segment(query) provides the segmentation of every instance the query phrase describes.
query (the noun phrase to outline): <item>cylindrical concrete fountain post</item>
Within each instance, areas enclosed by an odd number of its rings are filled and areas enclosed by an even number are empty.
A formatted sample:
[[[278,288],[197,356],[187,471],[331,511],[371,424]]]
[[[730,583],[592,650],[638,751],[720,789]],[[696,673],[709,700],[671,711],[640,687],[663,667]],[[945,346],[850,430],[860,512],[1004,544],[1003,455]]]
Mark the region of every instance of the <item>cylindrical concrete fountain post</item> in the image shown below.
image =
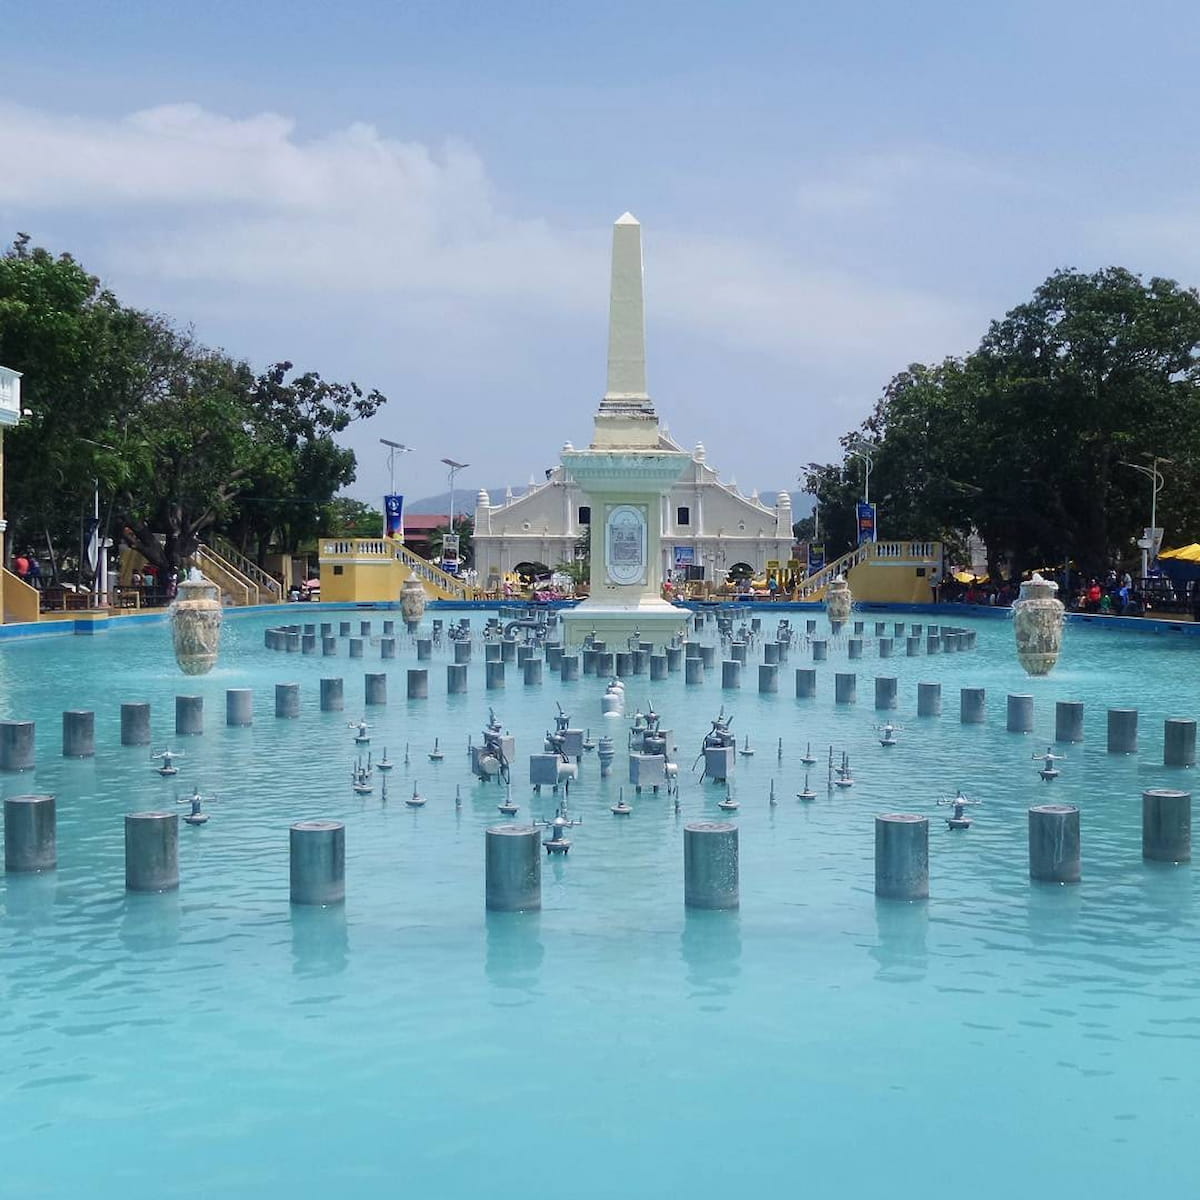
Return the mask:
[[[203,696],[176,695],[176,736],[194,736],[203,734]]]
[[[344,688],[343,679],[339,677],[329,677],[320,679],[320,711],[325,712],[340,712],[344,710]]]
[[[246,727],[253,724],[253,693],[251,689],[226,689],[226,725],[233,727]]]
[[[290,889],[290,903],[308,905],[333,905],[343,903],[345,898],[345,827],[342,822],[329,820],[309,820],[295,823],[289,829]]]
[[[95,720],[93,711],[79,710],[70,710],[62,712],[62,756],[72,758],[88,758],[95,756]]]
[[[1082,702],[1068,701],[1057,701],[1055,711],[1055,741],[1062,743],[1078,743],[1084,740],[1084,706]]]
[[[4,823],[5,869],[11,873],[27,873],[54,870],[57,864],[56,845],[56,804],[54,795],[23,795],[4,798]]]
[[[960,724],[983,724],[986,719],[986,689],[972,687],[960,689]]]
[[[8,771],[20,771],[32,769],[35,764],[35,723],[31,721],[0,721],[0,769]]]
[[[908,901],[926,899],[929,895],[928,818],[912,814],[892,813],[875,816],[875,895],[882,898]]]
[[[1191,861],[1191,792],[1169,789],[1151,789],[1143,792],[1143,858],[1152,861],[1183,863]]]
[[[121,744],[128,746],[150,745],[151,741],[150,706],[149,702],[123,702],[120,709],[121,731]]]
[[[300,715],[300,684],[293,682],[275,684],[275,715],[277,719],[298,719]]]
[[[509,824],[490,827],[485,831],[485,906],[490,911],[533,911],[541,908],[541,850],[539,832],[535,826]]]
[[[1164,766],[1175,767],[1193,767],[1196,762],[1196,735],[1197,723],[1194,719],[1170,718],[1164,722]]]
[[[1006,727],[1008,732],[1020,733],[1024,734],[1033,732],[1034,724],[1034,696],[1025,694],[1010,694],[1007,696]]]
[[[739,831],[736,825],[726,822],[703,821],[690,823],[684,826],[684,880],[685,902],[686,907],[708,909],[733,909],[739,906]]]
[[[1081,875],[1080,810],[1074,806],[1055,804],[1032,806],[1028,812],[1029,860],[1030,879],[1064,884],[1079,883]]]
[[[1135,754],[1138,748],[1138,709],[1110,709],[1107,713],[1107,752],[1117,754]]]
[[[179,884],[178,845],[179,819],[177,813],[149,811],[125,815],[125,842],[126,890],[140,892],[162,892],[177,889]]]

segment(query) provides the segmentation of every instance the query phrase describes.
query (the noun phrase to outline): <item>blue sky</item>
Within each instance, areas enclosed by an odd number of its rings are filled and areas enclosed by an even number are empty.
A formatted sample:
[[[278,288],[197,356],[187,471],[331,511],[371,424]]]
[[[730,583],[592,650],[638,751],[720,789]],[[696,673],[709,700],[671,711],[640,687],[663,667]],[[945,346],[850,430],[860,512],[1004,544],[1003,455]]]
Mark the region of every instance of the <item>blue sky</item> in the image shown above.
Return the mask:
[[[1200,163],[1196,154],[1198,7],[1163,3],[858,4],[390,3],[53,3],[6,8],[0,108],[0,237],[27,230],[41,244],[74,252],[130,302],[166,311],[208,341],[261,364],[280,358],[385,390],[386,412],[349,438],[361,454],[357,495],[374,498],[388,478],[379,435],[412,443],[398,482],[412,496],[444,490],[441,456],[471,462],[458,487],[523,482],[552,464],[564,440],[584,445],[603,385],[609,225],[628,208],[645,226],[650,389],[673,434],[746,486],[791,486],[802,463],[834,455],[837,437],[865,416],[889,378],[910,362],[969,351],[992,318],[1019,302],[1055,267],[1111,264],[1200,283]]]

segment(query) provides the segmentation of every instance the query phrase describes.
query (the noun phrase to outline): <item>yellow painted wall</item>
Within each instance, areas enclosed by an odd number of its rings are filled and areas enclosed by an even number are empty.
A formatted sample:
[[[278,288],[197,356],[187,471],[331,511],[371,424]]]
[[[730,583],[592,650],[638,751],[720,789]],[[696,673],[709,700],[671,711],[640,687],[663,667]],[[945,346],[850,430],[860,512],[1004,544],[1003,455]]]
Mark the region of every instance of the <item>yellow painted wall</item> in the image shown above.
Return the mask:
[[[398,602],[402,584],[408,573],[407,569],[396,559],[382,559],[376,562],[364,563],[347,562],[334,565],[321,562],[321,601],[326,602]],[[335,573],[337,567],[341,568],[340,574]]]
[[[931,568],[926,565],[924,576],[917,576],[917,566],[894,565],[868,560],[851,569],[847,578],[852,593],[856,601],[880,603],[932,603]]]
[[[39,621],[40,611],[40,596],[39,592],[6,569],[0,569],[0,600],[3,604],[3,623],[34,622]]]

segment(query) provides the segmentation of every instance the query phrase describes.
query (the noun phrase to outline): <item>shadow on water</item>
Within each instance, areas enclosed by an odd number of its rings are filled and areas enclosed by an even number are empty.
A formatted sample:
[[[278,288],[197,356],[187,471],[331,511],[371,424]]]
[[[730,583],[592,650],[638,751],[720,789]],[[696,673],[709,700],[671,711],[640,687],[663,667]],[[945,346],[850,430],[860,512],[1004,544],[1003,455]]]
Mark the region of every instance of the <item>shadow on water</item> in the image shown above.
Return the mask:
[[[1193,924],[1193,874],[1189,864],[1145,861],[1142,865],[1141,882],[1145,901],[1143,919],[1148,927],[1164,932],[1189,927]]]
[[[875,899],[875,913],[878,942],[869,952],[879,966],[875,977],[882,982],[903,983],[924,979],[928,969],[927,936],[929,920],[929,907],[927,902],[921,901],[912,902]]]
[[[740,960],[742,951],[741,920],[738,910],[707,910],[687,909],[680,942],[681,956],[686,968],[686,976],[695,996],[724,997],[733,994],[740,972]]]
[[[310,905],[291,905],[289,917],[292,940],[293,974],[305,976],[329,976],[338,974],[345,970],[348,959],[348,930],[345,905],[336,905],[325,907]]]
[[[545,952],[541,938],[540,913],[536,912],[488,912],[486,916],[486,947],[485,972],[490,983],[499,989],[526,994],[527,1000],[505,997],[504,1003],[526,1003],[538,994],[537,987]]]
[[[5,914],[16,925],[23,928],[35,928],[49,923],[53,920],[58,891],[58,878],[55,870],[36,873],[11,873],[6,876],[5,891]]]
[[[174,947],[180,939],[180,894],[177,890],[163,893],[126,893],[123,899],[119,934],[122,944],[131,952],[149,952]]]

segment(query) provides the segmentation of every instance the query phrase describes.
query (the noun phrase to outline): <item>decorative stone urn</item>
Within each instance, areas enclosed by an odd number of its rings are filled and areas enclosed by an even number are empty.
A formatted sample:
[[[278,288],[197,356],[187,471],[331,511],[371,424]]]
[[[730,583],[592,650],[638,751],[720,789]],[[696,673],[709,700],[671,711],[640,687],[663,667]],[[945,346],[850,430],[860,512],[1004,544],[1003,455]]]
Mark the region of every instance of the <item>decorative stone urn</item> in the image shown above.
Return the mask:
[[[180,669],[187,675],[201,675],[209,672],[217,661],[222,619],[222,610],[218,586],[203,576],[196,568],[191,568],[187,578],[178,583],[177,596],[171,606],[171,617],[175,657]]]
[[[409,633],[415,633],[426,610],[427,598],[423,587],[419,579],[414,576],[410,576],[403,583],[400,596],[402,617]]]
[[[853,601],[853,597],[846,580],[843,576],[839,575],[828,584],[826,592],[826,611],[831,624],[843,625],[849,620]]]
[[[1013,619],[1018,661],[1027,673],[1034,676],[1046,675],[1054,668],[1060,654],[1065,610],[1063,603],[1056,598],[1058,585],[1035,574],[1031,579],[1021,584],[1019,598],[1013,605]]]

